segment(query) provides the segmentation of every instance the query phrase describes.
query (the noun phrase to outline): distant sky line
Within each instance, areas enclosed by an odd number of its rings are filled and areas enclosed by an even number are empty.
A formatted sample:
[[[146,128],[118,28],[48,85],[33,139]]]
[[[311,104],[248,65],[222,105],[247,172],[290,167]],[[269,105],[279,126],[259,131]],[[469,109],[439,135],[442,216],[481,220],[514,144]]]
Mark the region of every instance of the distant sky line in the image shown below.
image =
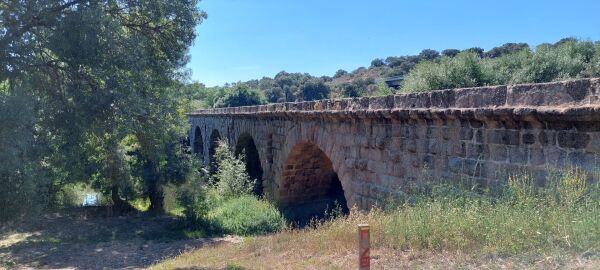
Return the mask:
[[[265,77],[272,77],[280,71],[308,73],[315,76],[331,76],[339,69],[350,71],[360,67],[368,67],[373,59],[391,56],[414,55],[427,48],[439,51],[450,48],[461,49],[480,47],[487,50],[508,42],[524,42],[534,47],[542,43],[553,43],[564,37],[574,37],[586,40],[600,40],[600,16],[596,15],[600,7],[600,1],[584,0],[561,1],[557,0],[536,1],[466,1],[394,1],[288,0],[203,0],[198,7],[208,13],[208,19],[196,28],[198,36],[190,52],[191,60],[187,67],[192,70],[192,79],[210,86]]]

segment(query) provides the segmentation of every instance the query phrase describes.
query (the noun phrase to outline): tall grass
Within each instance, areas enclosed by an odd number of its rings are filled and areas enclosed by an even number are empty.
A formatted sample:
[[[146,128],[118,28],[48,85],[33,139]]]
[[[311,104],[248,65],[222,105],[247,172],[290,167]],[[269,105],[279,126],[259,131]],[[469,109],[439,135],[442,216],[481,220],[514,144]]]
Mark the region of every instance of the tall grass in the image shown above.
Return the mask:
[[[403,255],[410,254],[433,257],[437,254],[445,254],[439,264],[447,269],[448,253],[461,264],[479,267],[483,264],[494,265],[500,263],[515,266],[510,258],[518,261],[525,255],[526,264],[516,263],[521,266],[532,264],[538,268],[546,266],[557,267],[546,257],[564,253],[570,263],[580,261],[579,254],[600,254],[600,183],[586,183],[587,175],[575,169],[551,174],[545,187],[541,188],[534,185],[532,178],[525,174],[511,176],[504,189],[495,194],[478,194],[469,189],[463,189],[447,185],[421,189],[417,194],[408,194],[403,201],[396,201],[367,212],[352,208],[348,216],[334,217],[323,222],[316,222],[304,228],[289,228],[272,235],[248,238],[238,245],[223,245],[186,254],[160,264],[156,267],[166,269],[201,266],[211,268],[222,268],[228,263],[257,268],[283,268],[287,269],[328,268],[346,269],[355,267],[357,238],[356,233],[357,224],[368,223],[371,227],[371,252],[380,258],[373,263],[384,269],[384,264],[397,268],[415,268],[414,264]],[[433,258],[430,267],[439,267]],[[502,257],[502,262],[489,258]]]
[[[578,251],[600,250],[600,187],[598,183],[586,184],[586,174],[576,169],[561,172],[549,178],[549,184],[544,188],[535,187],[531,177],[525,174],[510,177],[505,190],[498,196],[476,196],[469,192],[465,192],[461,195],[451,194],[446,196],[439,192],[421,195],[413,204],[400,203],[400,207],[390,210],[375,209],[367,213],[353,211],[347,219],[337,219],[320,225],[322,229],[349,233],[346,237],[352,237],[356,224],[365,222],[373,225],[375,245],[399,249],[467,250],[480,250],[491,253],[514,253],[524,251],[557,248],[574,249]]]

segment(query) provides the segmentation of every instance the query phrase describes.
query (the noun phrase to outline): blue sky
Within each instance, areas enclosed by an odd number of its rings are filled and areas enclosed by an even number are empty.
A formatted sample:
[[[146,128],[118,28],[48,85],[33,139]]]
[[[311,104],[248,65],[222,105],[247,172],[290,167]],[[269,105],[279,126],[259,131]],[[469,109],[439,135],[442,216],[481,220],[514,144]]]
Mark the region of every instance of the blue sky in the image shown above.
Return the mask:
[[[543,1],[510,0],[506,1],[446,1],[320,0],[203,0],[198,7],[208,13],[208,19],[197,27],[197,37],[194,45],[190,50],[191,60],[187,67],[192,70],[192,80],[202,82],[209,86],[221,85],[225,83],[270,77],[282,70],[289,72],[306,72],[317,76],[334,74],[337,69],[353,70],[361,66],[369,66],[371,59],[412,54],[416,54],[426,48],[435,49],[481,47],[487,50],[507,42],[524,42],[535,45],[545,42],[554,42],[563,37],[571,36],[583,39],[600,40],[600,1],[595,0]]]

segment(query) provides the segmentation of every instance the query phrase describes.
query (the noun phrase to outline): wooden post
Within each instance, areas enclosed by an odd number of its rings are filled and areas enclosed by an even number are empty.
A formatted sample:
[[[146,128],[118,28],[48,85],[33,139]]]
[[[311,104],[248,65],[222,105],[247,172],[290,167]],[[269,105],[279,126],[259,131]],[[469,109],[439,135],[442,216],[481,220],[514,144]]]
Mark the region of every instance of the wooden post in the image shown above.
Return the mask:
[[[358,270],[370,270],[370,228],[368,224],[358,224],[358,249],[359,265]]]

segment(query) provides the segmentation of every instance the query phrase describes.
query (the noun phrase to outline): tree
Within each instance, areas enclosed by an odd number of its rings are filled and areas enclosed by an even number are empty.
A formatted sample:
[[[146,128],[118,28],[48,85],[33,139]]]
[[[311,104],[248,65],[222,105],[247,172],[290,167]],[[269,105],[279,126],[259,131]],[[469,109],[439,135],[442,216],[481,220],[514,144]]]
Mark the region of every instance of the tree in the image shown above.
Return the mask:
[[[370,67],[372,68],[377,67],[385,66],[385,62],[381,59],[379,58],[377,58],[373,60],[372,59]]]
[[[478,57],[482,58],[484,54],[484,49],[483,49],[479,47],[473,47],[465,50],[463,50],[463,52],[472,53],[476,54]]]
[[[215,108],[224,107],[231,107],[248,106],[266,104],[265,99],[263,95],[257,90],[247,88],[242,85],[240,85],[229,89],[225,91],[225,95],[220,98],[216,101],[214,106]]]
[[[300,90],[302,94],[302,98],[304,101],[308,101],[328,98],[331,91],[329,87],[320,79],[313,78],[308,81],[301,86]]]
[[[514,53],[521,50],[529,50],[529,45],[526,43],[506,43],[501,46],[492,48],[490,51],[484,53],[484,57],[493,58],[501,56],[507,54]]]
[[[459,53],[460,53],[460,50],[456,49],[446,49],[444,50],[443,50],[441,54],[444,56],[450,57],[454,57],[455,56]]]
[[[348,72],[342,69],[340,69],[334,74],[333,78],[339,78],[348,74]]]
[[[440,55],[438,51],[430,49],[424,49],[418,54],[419,58],[426,60],[432,60],[438,58]]]
[[[36,97],[36,140],[45,145],[45,152],[39,154],[46,161],[42,164],[51,171],[51,190],[72,181],[85,181],[94,177],[114,180],[107,181],[114,198],[120,198],[117,182],[129,180],[119,172],[127,169],[126,162],[113,162],[98,166],[89,166],[88,161],[96,155],[122,158],[121,143],[127,136],[134,135],[145,150],[141,152],[146,160],[151,160],[155,170],[162,174],[161,158],[166,151],[164,142],[179,139],[168,136],[180,136],[184,134],[163,133],[163,129],[182,123],[173,119],[182,119],[183,93],[175,81],[186,76],[180,69],[185,66],[187,50],[195,37],[195,27],[206,15],[197,9],[197,1],[173,1],[157,0],[150,3],[137,1],[90,1],[72,0],[34,1],[8,0],[0,3],[0,19],[3,23],[0,38],[0,82],[7,82],[9,92],[23,91]],[[92,151],[86,151],[84,145],[102,146]]]

